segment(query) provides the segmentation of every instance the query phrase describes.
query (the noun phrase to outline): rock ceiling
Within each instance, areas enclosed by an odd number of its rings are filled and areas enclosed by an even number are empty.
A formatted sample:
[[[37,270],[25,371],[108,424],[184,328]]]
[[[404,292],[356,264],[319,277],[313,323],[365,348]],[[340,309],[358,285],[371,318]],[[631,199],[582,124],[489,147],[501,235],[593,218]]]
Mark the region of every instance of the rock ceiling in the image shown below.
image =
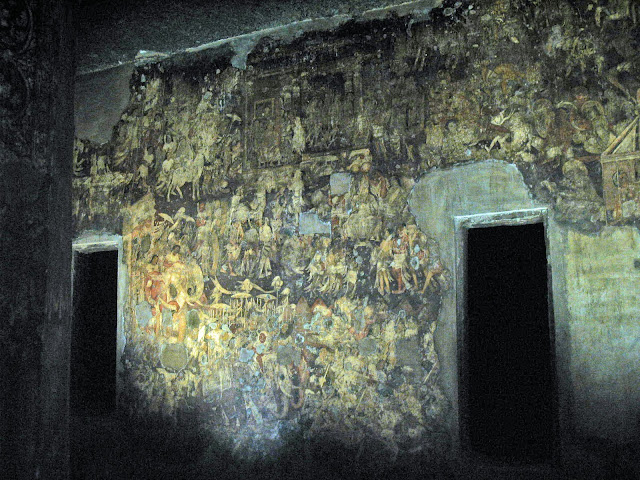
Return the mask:
[[[244,48],[251,48],[257,40],[252,41],[251,34],[257,32],[271,36],[296,36],[311,30],[332,28],[351,20],[369,20],[375,18],[383,18],[389,14],[421,16],[427,15],[430,9],[441,4],[442,0],[422,0],[405,2],[398,0],[352,0],[346,3],[335,0],[320,0],[312,2],[304,2],[297,0],[219,0],[214,2],[202,0],[189,0],[177,2],[169,2],[157,0],[144,0],[130,1],[78,0],[75,16],[77,28],[77,70],[80,74],[102,70],[133,61],[140,52],[157,52],[163,55],[180,52],[231,39],[241,43]]]

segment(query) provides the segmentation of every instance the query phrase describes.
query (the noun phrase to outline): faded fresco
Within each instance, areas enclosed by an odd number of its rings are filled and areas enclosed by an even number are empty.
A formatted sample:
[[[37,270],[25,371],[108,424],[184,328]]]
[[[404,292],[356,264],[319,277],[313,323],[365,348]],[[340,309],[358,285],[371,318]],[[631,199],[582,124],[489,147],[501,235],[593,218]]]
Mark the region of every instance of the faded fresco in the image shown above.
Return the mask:
[[[430,232],[419,231],[406,203],[413,184],[426,172],[464,162],[500,158],[519,167],[535,198],[553,205],[559,220],[580,231],[593,232],[607,225],[640,223],[640,156],[638,116],[638,51],[630,32],[638,29],[640,9],[635,2],[582,2],[584,8],[562,3],[551,11],[540,1],[488,2],[482,7],[464,1],[433,11],[434,24],[398,19],[305,37],[289,45],[259,44],[244,71],[214,62],[189,65],[185,60],[140,66],[131,81],[132,99],[109,143],[99,146],[77,138],[74,161],[75,230],[103,229],[123,234],[129,279],[126,312],[125,390],[120,403],[136,412],[150,411],[172,416],[182,409],[198,411],[203,423],[246,447],[276,442],[281,429],[304,428],[307,435],[329,435],[352,446],[368,435],[383,443],[389,456],[428,445],[444,428],[447,403],[437,384],[439,365],[433,339],[442,294],[450,287],[450,265],[443,265]]]
[[[404,214],[405,223],[382,219],[351,229],[348,221],[365,222],[368,217],[345,213],[344,204],[356,204],[364,194],[368,205],[378,213],[390,207],[386,199],[371,193],[371,179],[364,175],[350,185],[319,188],[315,197],[326,206],[328,233],[300,234],[300,230],[325,226],[314,213],[312,220],[300,212],[302,183],[299,169],[290,173],[282,172],[273,189],[246,194],[239,190],[229,198],[185,203],[197,211],[192,212],[182,205],[169,213],[160,211],[152,195],[147,195],[128,209],[124,227],[130,271],[128,332],[131,349],[126,352],[124,363],[135,387],[133,408],[172,414],[195,403],[207,406],[206,422],[252,441],[272,434],[281,421],[293,421],[303,415],[314,418],[310,430],[328,430],[337,435],[357,436],[359,428],[371,429],[387,443],[392,455],[399,435],[418,442],[426,427],[439,418],[446,404],[435,384],[439,365],[432,338],[441,290],[448,287],[446,272],[438,260],[437,248]],[[406,198],[407,190],[395,184],[396,195]],[[338,205],[330,206],[332,196]]]

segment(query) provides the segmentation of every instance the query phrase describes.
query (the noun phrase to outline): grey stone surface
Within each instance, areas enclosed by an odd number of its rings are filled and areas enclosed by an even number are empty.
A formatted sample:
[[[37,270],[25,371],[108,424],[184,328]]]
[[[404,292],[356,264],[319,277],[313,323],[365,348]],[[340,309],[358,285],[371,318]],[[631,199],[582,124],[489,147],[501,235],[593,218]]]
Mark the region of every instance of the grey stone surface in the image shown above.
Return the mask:
[[[350,173],[342,172],[333,173],[330,177],[330,183],[331,195],[336,196],[343,195],[349,192],[351,186],[352,180],[352,176]]]
[[[119,120],[130,99],[129,83],[133,69],[133,65],[126,65],[101,72],[79,76],[76,80],[74,105],[75,103],[75,125],[76,137],[80,139],[87,139],[100,144],[108,142],[111,138],[114,127]]]
[[[76,10],[77,28],[78,68],[81,73],[112,67],[125,62],[131,62],[140,50],[171,53],[226,39],[237,37],[259,31],[270,30],[269,35],[274,36],[273,29],[299,22],[330,18],[340,18],[341,23],[354,19],[383,18],[393,12],[398,15],[428,15],[431,8],[441,5],[442,0],[422,0],[406,2],[395,0],[352,0],[345,2],[334,0],[319,0],[311,2],[296,0],[225,0],[213,2],[205,0],[185,0],[178,2],[166,2],[159,0],[116,0],[108,2],[82,2]],[[254,47],[256,40],[244,38],[243,42],[251,45],[238,45],[240,50]]]
[[[331,223],[322,221],[316,213],[312,212],[302,212],[299,217],[299,233],[302,235],[311,235],[315,234],[326,235],[331,235]]]
[[[4,314],[0,331],[0,477],[17,480],[67,478],[69,471],[69,407],[71,323],[71,241],[72,229],[71,190],[73,135],[73,35],[69,3],[47,0],[36,2],[2,2],[0,56],[4,60],[0,84],[2,103],[0,112],[0,177],[4,179],[0,196],[0,247],[3,259],[0,269],[0,302]],[[22,77],[26,85],[14,83]],[[12,95],[21,91],[27,95]]]

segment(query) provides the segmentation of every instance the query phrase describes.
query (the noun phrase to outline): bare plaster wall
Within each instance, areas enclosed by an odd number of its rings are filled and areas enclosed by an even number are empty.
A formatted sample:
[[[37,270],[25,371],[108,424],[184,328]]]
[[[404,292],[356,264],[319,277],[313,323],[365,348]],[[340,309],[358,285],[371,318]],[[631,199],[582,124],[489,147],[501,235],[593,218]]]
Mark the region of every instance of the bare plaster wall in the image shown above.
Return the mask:
[[[640,351],[638,347],[640,336],[638,295],[640,291],[640,270],[636,264],[640,256],[640,234],[635,227],[607,227],[598,236],[591,236],[572,231],[568,232],[567,242],[563,247],[566,253],[567,263],[566,277],[568,310],[567,326],[569,331],[571,346],[571,379],[574,387],[576,428],[583,435],[628,440],[636,434],[640,420],[640,390],[637,385],[640,374]]]
[[[75,88],[74,108],[75,122],[75,133],[78,138],[87,138],[99,144],[107,143],[111,138],[113,133],[113,128],[119,120],[130,99],[129,82],[134,68],[130,65],[125,65],[102,72],[79,76],[76,81]]]

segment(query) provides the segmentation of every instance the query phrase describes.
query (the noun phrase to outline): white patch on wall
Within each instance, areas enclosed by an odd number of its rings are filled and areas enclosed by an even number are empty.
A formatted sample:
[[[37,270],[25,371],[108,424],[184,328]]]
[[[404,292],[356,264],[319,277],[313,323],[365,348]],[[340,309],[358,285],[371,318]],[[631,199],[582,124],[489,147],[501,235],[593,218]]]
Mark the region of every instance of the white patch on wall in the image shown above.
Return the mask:
[[[332,196],[338,196],[343,195],[348,193],[350,189],[352,181],[352,175],[348,173],[342,172],[331,174],[330,179],[330,187]]]
[[[129,103],[130,95],[129,83],[133,72],[133,65],[128,64],[100,72],[78,76],[75,85],[74,111],[75,115],[75,134],[77,138],[88,140],[99,144],[103,144],[111,140],[113,128],[120,119],[123,112]]]
[[[331,223],[327,221],[322,221],[319,217],[317,213],[311,212],[301,212],[299,218],[299,231],[300,235],[311,235],[315,234],[326,235],[331,235]]]

